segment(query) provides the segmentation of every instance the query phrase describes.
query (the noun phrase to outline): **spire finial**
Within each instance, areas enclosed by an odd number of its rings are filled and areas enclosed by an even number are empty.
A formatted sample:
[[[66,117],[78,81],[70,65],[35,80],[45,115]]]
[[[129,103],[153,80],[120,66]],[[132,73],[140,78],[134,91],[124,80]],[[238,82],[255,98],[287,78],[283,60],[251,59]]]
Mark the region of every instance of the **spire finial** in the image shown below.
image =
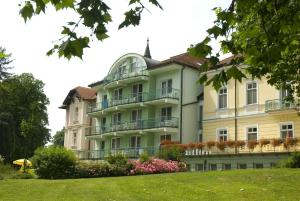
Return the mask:
[[[145,50],[144,57],[151,58],[150,50],[149,45],[149,37],[147,37],[147,45]]]

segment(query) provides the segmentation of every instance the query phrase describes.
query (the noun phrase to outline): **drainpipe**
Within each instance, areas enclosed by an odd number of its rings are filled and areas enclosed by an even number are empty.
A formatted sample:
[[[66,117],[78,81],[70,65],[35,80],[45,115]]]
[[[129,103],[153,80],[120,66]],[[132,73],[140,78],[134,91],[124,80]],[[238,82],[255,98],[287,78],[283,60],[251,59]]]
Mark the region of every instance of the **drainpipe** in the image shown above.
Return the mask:
[[[237,88],[237,82],[235,78],[234,82],[235,88],[234,86],[235,90],[235,113],[234,117],[235,123],[235,144],[237,141],[237,91],[236,86]],[[238,151],[236,145],[235,148],[235,153],[236,155]]]
[[[181,69],[181,82],[180,97],[180,143],[182,143],[182,123],[183,125],[182,119],[182,115],[183,117],[182,113],[183,101],[182,102],[183,96],[183,71],[185,68],[185,67],[184,65]]]

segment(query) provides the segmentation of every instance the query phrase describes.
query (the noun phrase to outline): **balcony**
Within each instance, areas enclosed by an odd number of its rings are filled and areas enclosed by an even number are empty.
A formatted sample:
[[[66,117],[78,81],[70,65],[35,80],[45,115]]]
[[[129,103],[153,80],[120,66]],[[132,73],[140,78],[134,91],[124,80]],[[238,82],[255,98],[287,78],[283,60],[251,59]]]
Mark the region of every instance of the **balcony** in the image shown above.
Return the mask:
[[[157,132],[162,131],[177,132],[177,130],[179,122],[177,117],[162,117],[158,119],[152,119],[142,120],[127,122],[121,122],[107,126],[87,127],[85,133],[87,137],[91,136],[95,137],[105,135],[111,135],[116,133],[117,132],[121,134],[145,131]]]
[[[123,109],[131,108],[132,107],[143,106],[144,104],[149,105],[175,104],[179,104],[179,97],[180,91],[177,89],[172,89],[174,88],[170,89],[159,89],[153,92],[147,93],[149,92],[144,92],[140,93],[130,94],[126,96],[116,97],[111,100],[106,100],[96,104],[92,105],[87,108],[87,113],[95,116],[102,113],[107,112]]]
[[[128,158],[139,158],[140,155],[145,152],[146,153],[151,156],[158,152],[158,148],[150,147],[135,147],[133,148],[122,148],[112,149],[98,150],[94,150],[76,151],[75,153],[78,159],[84,160],[88,160],[105,159],[103,158],[110,156],[108,155],[120,154],[124,155]]]
[[[297,100],[297,103],[289,101],[288,101],[277,99],[274,100],[267,100],[265,103],[265,111],[268,112],[283,112],[288,110],[289,111],[298,111],[299,109],[299,104]]]
[[[112,73],[108,75],[104,78],[104,87],[107,89],[119,86],[124,86],[129,83],[135,82],[143,80],[148,80],[149,74],[147,70],[142,70],[130,71],[126,70],[124,71],[119,71]],[[144,66],[143,68],[145,68]]]

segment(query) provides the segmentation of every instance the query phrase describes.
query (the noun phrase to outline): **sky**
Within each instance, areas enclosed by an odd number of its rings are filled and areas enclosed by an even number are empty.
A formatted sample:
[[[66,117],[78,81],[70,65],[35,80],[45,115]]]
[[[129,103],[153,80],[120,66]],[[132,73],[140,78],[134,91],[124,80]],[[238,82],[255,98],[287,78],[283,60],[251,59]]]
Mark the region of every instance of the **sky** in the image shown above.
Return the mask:
[[[62,27],[69,21],[77,21],[78,17],[74,11],[66,10],[57,12],[50,5],[46,11],[46,14],[35,16],[25,24],[19,13],[20,7],[17,5],[25,0],[0,0],[0,46],[5,47],[8,53],[12,53],[13,64],[14,68],[11,72],[16,74],[27,73],[32,73],[36,79],[42,80],[45,84],[44,91],[51,102],[47,109],[49,117],[49,125],[52,135],[57,131],[62,129],[65,124],[65,110],[59,108],[70,90],[78,86],[82,86],[86,87],[92,83],[101,80],[105,77],[113,63],[120,57],[127,53],[135,53],[144,54],[147,39],[149,36],[152,59],[163,60],[185,52],[190,45],[201,41],[206,35],[206,30],[212,26],[215,19],[213,7],[228,7],[232,0],[159,0],[164,10],[146,4],[149,11],[144,11],[140,25],[135,27],[131,26],[118,31],[118,26],[124,18],[124,13],[128,8],[128,4],[129,0],[105,0],[111,9],[111,13],[113,21],[108,27],[108,34],[110,37],[102,42],[95,40],[90,43],[90,48],[84,51],[84,55],[82,59],[74,58],[69,61],[56,55],[46,56],[46,52],[53,47],[53,42],[61,38]],[[79,29],[79,33],[87,33],[86,29]]]

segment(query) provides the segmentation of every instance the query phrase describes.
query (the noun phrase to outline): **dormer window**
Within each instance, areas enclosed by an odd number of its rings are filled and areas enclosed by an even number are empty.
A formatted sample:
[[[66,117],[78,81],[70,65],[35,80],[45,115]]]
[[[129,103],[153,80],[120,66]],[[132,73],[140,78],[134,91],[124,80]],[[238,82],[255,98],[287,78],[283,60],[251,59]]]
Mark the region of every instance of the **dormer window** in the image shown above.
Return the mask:
[[[133,56],[131,63],[131,72],[139,72],[141,69],[141,64],[138,58],[134,57]]]

